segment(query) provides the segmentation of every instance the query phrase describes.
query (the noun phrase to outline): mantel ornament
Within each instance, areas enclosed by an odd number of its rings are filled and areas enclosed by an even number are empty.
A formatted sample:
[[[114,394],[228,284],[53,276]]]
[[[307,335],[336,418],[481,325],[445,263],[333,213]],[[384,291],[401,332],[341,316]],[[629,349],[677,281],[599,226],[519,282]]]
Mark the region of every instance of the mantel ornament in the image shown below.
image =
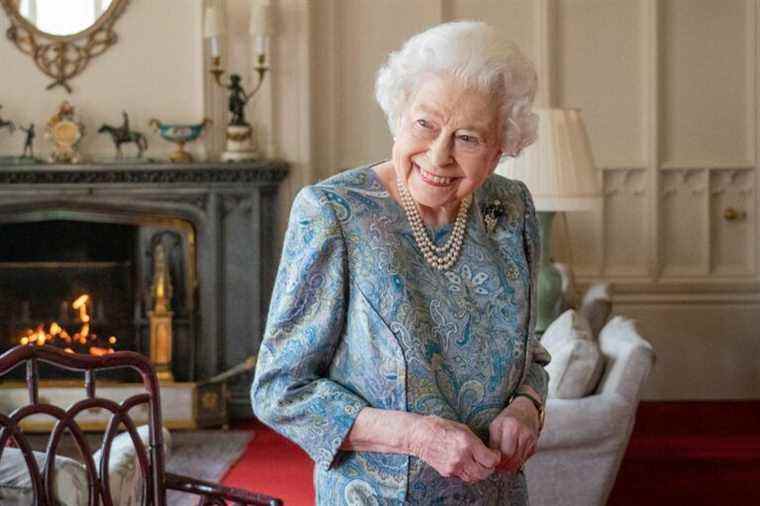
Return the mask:
[[[35,3],[21,4],[20,0],[0,0],[0,4],[9,18],[10,25],[6,33],[8,39],[16,45],[18,49],[32,58],[39,69],[54,80],[47,86],[47,90],[59,86],[71,93],[72,89],[68,81],[80,74],[92,59],[100,55],[117,42],[118,38],[114,30],[115,23],[127,6],[129,0],[105,0],[100,4],[103,10],[95,20],[84,20],[79,24],[74,24],[70,30],[60,33],[46,31],[40,20],[44,20],[44,13],[40,13]]]
[[[164,123],[154,117],[149,123],[160,135],[164,139],[170,142],[177,144],[177,148],[170,156],[170,161],[180,163],[189,163],[194,161],[192,155],[184,149],[185,144],[196,140],[204,133],[208,125],[212,123],[210,119],[204,118],[201,123],[193,124],[170,124]]]
[[[59,107],[58,111],[47,121],[45,137],[54,143],[54,149],[49,158],[49,162],[54,163],[79,163],[83,160],[78,149],[79,144],[85,132],[84,125],[77,115],[75,109],[68,101],[64,101]]]

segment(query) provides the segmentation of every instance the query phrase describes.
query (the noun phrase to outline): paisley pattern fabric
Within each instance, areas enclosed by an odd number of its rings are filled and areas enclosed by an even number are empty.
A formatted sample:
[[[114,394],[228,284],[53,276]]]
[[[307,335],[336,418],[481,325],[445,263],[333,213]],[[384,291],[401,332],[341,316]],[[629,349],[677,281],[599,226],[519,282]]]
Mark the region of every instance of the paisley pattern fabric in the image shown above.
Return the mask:
[[[527,501],[524,475],[500,473],[471,486],[456,478],[444,478],[424,462],[406,455],[339,451],[340,446],[361,409],[366,406],[435,415],[465,423],[487,444],[489,423],[504,408],[510,395],[526,384],[545,397],[547,377],[543,367],[550,359],[533,335],[536,272],[539,256],[538,229],[532,202],[524,184],[493,175],[476,192],[459,261],[448,271],[433,270],[425,261],[416,244],[402,209],[390,196],[370,166],[347,171],[301,191],[294,201],[252,390],[252,401],[257,417],[300,445],[316,461],[315,484],[318,505],[422,504],[526,505]],[[497,201],[505,208],[492,232],[487,232],[480,209]],[[447,240],[451,225],[431,231],[439,245]]]

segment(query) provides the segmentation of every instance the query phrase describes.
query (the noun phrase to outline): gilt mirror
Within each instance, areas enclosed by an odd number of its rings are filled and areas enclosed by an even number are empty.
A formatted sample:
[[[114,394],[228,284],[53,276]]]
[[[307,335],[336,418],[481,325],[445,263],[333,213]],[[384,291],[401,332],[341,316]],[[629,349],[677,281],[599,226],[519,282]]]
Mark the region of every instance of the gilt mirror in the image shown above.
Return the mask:
[[[6,37],[16,45],[18,49],[31,57],[38,68],[54,80],[46,88],[50,89],[60,85],[70,93],[72,89],[68,81],[81,73],[86,67],[90,60],[104,52],[118,40],[113,28],[116,21],[125,8],[129,0],[0,0],[10,22]]]

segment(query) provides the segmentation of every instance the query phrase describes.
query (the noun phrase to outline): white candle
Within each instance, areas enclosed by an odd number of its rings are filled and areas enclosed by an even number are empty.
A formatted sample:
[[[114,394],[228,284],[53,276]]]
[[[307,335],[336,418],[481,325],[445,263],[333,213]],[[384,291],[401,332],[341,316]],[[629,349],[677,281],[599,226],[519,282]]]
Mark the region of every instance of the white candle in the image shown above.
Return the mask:
[[[212,57],[215,58],[220,57],[221,50],[220,45],[220,41],[218,36],[211,36],[210,39],[210,52]]]
[[[255,35],[255,54],[259,55],[267,53],[268,47],[268,37],[261,35]]]
[[[268,36],[272,35],[272,14],[273,12],[271,4],[265,0],[252,0],[251,5],[249,31],[251,35],[257,35]]]
[[[222,36],[225,32],[225,26],[223,14],[217,6],[211,6],[206,9],[206,12],[204,22],[204,37],[209,38]]]

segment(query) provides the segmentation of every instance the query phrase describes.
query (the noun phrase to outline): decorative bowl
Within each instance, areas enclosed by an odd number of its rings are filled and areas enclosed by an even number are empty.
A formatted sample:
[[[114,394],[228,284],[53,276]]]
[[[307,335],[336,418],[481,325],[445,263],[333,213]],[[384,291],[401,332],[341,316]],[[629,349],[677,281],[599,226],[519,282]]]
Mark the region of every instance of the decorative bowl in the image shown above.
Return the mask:
[[[161,137],[170,142],[177,144],[178,148],[170,156],[170,161],[175,162],[192,162],[193,158],[191,154],[184,150],[185,143],[196,141],[205,131],[206,127],[212,123],[210,119],[204,118],[202,122],[197,124],[166,124],[155,118],[150,120],[149,124],[158,131]]]

